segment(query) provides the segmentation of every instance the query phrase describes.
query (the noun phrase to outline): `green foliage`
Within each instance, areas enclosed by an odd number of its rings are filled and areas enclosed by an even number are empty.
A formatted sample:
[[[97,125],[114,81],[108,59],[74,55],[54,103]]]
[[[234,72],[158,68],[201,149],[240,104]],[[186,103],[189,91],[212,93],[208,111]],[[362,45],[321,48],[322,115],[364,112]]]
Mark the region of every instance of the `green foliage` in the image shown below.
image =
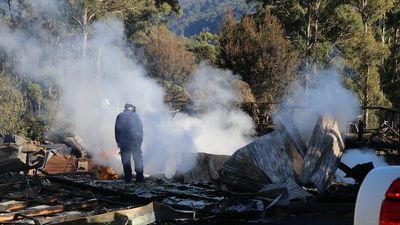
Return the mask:
[[[382,61],[387,55],[388,51],[386,46],[381,43],[376,41],[372,33],[364,33],[364,31],[358,31],[360,32],[353,33],[347,37],[338,42],[339,49],[341,50],[346,66],[353,70],[353,75],[351,78],[355,84],[355,88],[354,90],[359,96],[364,106],[379,105],[390,105],[383,93],[381,87],[379,71],[379,67]]]
[[[26,95],[30,104],[30,109],[33,111],[39,111],[44,100],[42,90],[40,85],[31,81],[27,81],[29,82],[26,82]]]
[[[220,39],[220,47],[219,64],[223,67],[228,68],[242,76],[244,81],[250,85],[256,98],[265,101],[277,100],[285,91],[286,84],[292,79],[299,63],[298,53],[285,38],[284,32],[279,21],[275,16],[271,15],[270,11],[267,9],[262,20],[257,17],[244,16],[239,23],[235,23],[232,14],[228,12],[221,30]]]
[[[245,0],[209,0],[205,1],[191,0],[180,0],[180,5],[181,3],[183,13],[180,18],[169,22],[169,26],[172,31],[179,35],[184,35],[188,37],[199,34],[202,32],[206,32],[217,33],[222,20],[226,11],[228,7],[233,9],[234,18],[239,19],[243,15],[254,13],[255,9],[254,4],[248,5]]]
[[[29,80],[25,81],[21,80],[18,81],[14,75],[8,74],[0,74],[0,133],[13,133],[22,135],[30,138],[34,140],[38,140],[43,137],[45,131],[52,126],[56,112],[55,107],[57,103],[56,99],[44,93],[42,86]]]
[[[25,125],[24,129],[27,136],[34,140],[41,140],[46,131],[51,128],[54,122],[57,111],[56,110],[56,106],[58,103],[58,96],[53,93],[49,93],[55,88],[51,86],[45,86],[34,82],[30,80],[24,81],[23,89],[25,92],[25,96],[24,100],[27,104],[27,108],[23,116],[24,121]]]
[[[400,52],[399,36],[400,32],[400,0],[378,0],[374,1],[362,0],[347,0],[343,1],[323,0],[248,0],[270,8],[274,14],[281,20],[294,46],[300,51],[303,61],[310,61],[327,64],[335,63],[337,58],[342,58],[344,70],[347,76],[345,80],[346,85],[354,90],[359,96],[363,105],[390,105],[382,91],[382,87],[394,103],[396,96],[393,86],[400,76],[399,72]]]
[[[388,91],[387,92],[388,98],[390,99],[394,106],[398,107],[400,104],[400,80],[398,79],[395,81],[393,81],[387,84],[386,85],[384,90]]]
[[[382,80],[383,86],[383,90],[388,96],[391,101],[395,107],[400,107],[400,50],[400,0],[396,0],[394,3],[394,6],[387,14],[386,20],[384,25],[386,29],[387,35],[386,39],[388,43],[388,47],[390,52],[389,57],[385,60],[383,68],[381,71],[383,75]]]
[[[300,57],[305,67],[309,61],[329,66],[339,60],[345,74],[344,83],[358,95],[363,105],[388,105],[400,106],[400,17],[400,0],[247,0],[258,4],[258,9],[253,4],[247,5],[245,1],[219,0],[198,1],[194,0],[61,0],[56,2],[62,10],[55,16],[48,15],[38,7],[32,7],[32,3],[26,0],[0,1],[0,18],[11,30],[21,28],[44,46],[50,43],[59,44],[63,38],[91,38],[91,23],[111,17],[117,17],[124,21],[127,39],[143,49],[143,63],[150,75],[165,87],[169,99],[186,99],[184,88],[196,63],[205,60],[222,67],[228,68],[241,75],[251,87],[259,100],[278,100],[284,92],[286,84],[292,79],[298,68]],[[57,94],[51,94],[56,87],[52,84],[56,73],[51,68],[47,71],[39,71],[43,77],[34,81],[28,80],[22,76],[0,74],[0,132],[17,132],[26,134],[36,139],[52,125],[57,101]],[[14,56],[7,56],[0,49],[0,71],[9,71],[16,66]],[[176,33],[191,36],[189,40],[176,36],[160,25],[166,23],[168,19],[174,19],[170,26]],[[40,63],[51,63],[59,58],[50,55]],[[372,112],[368,118],[370,122],[377,121],[377,116]],[[72,51],[80,52],[82,46],[71,46]],[[232,10],[223,21],[224,14],[229,6]],[[43,35],[40,31],[44,29],[52,35]],[[219,34],[213,34],[219,30],[222,20],[223,23]],[[39,24],[40,30],[31,24]]]
[[[365,0],[348,0],[349,4],[353,5],[359,12],[363,18],[363,22],[366,23],[371,24],[382,17],[387,11],[393,7],[393,0],[375,0],[371,1]]]
[[[361,15],[356,11],[355,7],[352,6],[348,4],[342,4],[344,5],[340,5],[335,9],[333,19],[333,24],[336,28],[340,28],[334,32],[341,33],[347,33],[362,32],[363,30],[363,23]]]
[[[164,26],[160,26],[152,29],[146,40],[144,47],[144,59],[143,63],[148,71],[150,76],[154,78],[163,86],[166,91],[166,100],[186,100],[187,96],[184,90],[188,82],[195,67],[195,58],[193,54],[187,50],[187,40],[182,37],[177,37]]]
[[[112,0],[108,1],[98,0],[64,0],[57,3],[64,9],[63,13],[69,26],[77,31],[85,35],[90,34],[90,24],[96,21],[103,20],[112,17],[118,18],[124,21],[126,30],[125,32],[128,39],[135,42],[141,43],[144,40],[142,39],[151,27],[160,23],[165,22],[163,18],[169,18],[168,16],[173,14],[178,15],[181,13],[181,8],[177,0]]]
[[[277,16],[282,23],[287,34],[293,45],[298,49],[303,60],[302,64],[303,67],[307,67],[310,61],[318,64],[322,66],[327,65],[328,67],[331,62],[330,53],[332,51],[335,41],[330,38],[329,35],[332,31],[333,26],[331,25],[336,21],[331,17],[334,15],[334,11],[340,3],[339,1],[323,0],[250,0],[250,2],[258,2],[263,7],[267,7],[271,9],[273,14]],[[260,6],[258,10],[263,10]]]
[[[197,62],[204,61],[202,60],[208,61],[214,64],[217,62],[218,48],[217,50],[218,40],[218,35],[210,33],[211,32],[203,32],[199,34],[192,37],[189,41],[188,46],[188,50],[190,51],[196,56]]]
[[[66,0],[54,1],[60,10],[50,13],[46,12],[47,7],[41,8],[26,0],[12,0],[10,1],[0,1],[0,18],[11,31],[26,32],[36,41],[39,47],[51,45],[60,50],[46,55],[42,55],[37,59],[41,69],[35,70],[35,80],[29,80],[23,70],[17,67],[22,66],[16,63],[15,55],[7,54],[0,48],[0,71],[11,71],[17,68],[20,73],[9,75],[0,74],[0,133],[5,132],[19,133],[34,139],[40,139],[45,131],[51,128],[57,111],[58,97],[58,90],[54,83],[61,71],[52,69],[62,58],[59,53],[78,54],[85,52],[85,43],[91,35],[91,26],[93,22],[115,17],[122,19],[125,23],[127,38],[136,42],[142,37],[147,35],[152,27],[162,23],[170,15],[182,13],[178,0],[112,0],[108,1],[96,0]],[[66,39],[71,40],[75,38],[81,39],[83,43],[68,41],[68,47],[59,45]],[[185,62],[178,62],[183,65],[187,63],[192,66],[190,56]],[[179,42],[178,46],[186,47],[186,43]],[[183,71],[178,69],[174,73],[179,74]],[[167,84],[172,83],[166,78]],[[160,83],[166,82],[160,79]],[[155,58],[161,56],[156,54]]]
[[[65,2],[69,7],[70,13],[73,8],[77,12],[81,13],[86,9],[88,13],[88,22],[91,22],[91,20],[98,20],[107,17],[118,17],[123,19],[127,17],[130,13],[142,11],[146,8],[151,8],[155,12],[162,12],[168,14],[172,12],[179,13],[181,9],[178,0],[110,0],[106,1],[100,0],[69,0]]]
[[[20,133],[24,126],[24,122],[22,119],[23,112],[26,110],[26,106],[24,103],[23,95],[20,90],[17,82],[15,78],[8,74],[0,74],[0,133]]]
[[[172,11],[179,15],[182,13],[182,9],[180,5],[178,0],[155,0],[155,3],[156,7],[162,9],[161,11],[166,13],[170,13]]]

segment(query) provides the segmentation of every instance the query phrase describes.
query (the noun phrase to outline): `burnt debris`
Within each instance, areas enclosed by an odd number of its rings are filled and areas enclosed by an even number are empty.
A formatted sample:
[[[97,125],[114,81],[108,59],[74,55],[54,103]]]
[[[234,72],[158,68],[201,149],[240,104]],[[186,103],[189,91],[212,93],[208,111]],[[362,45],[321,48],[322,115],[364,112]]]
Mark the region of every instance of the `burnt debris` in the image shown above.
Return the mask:
[[[335,172],[339,164],[351,176],[360,181],[366,173],[368,164],[351,169],[338,163],[344,148],[344,144],[336,121],[328,116],[322,116],[316,124],[309,143],[304,143],[298,130],[288,118],[281,117],[274,131],[237,150],[232,156],[216,155],[201,153],[196,154],[195,167],[184,173],[177,173],[171,180],[164,177],[147,177],[145,183],[126,184],[112,169],[99,165],[93,165],[81,139],[75,135],[58,136],[52,142],[38,143],[29,141],[17,136],[9,136],[0,142],[0,224],[185,224],[248,223],[270,223],[276,216],[306,213],[329,213],[348,214],[352,212],[357,186],[334,182]]]
[[[312,185],[319,195],[323,193],[335,173],[340,157],[344,150],[344,144],[339,131],[337,123],[334,119],[327,116],[322,116],[318,121],[315,127],[308,146],[303,143],[298,130],[295,125],[286,119],[281,119],[278,129],[273,132],[263,136],[246,146],[235,152],[223,165],[220,175],[222,183],[227,189],[238,191],[257,191],[269,184],[279,184],[287,188],[290,199],[301,199],[306,201],[306,199],[313,196],[302,187]]]

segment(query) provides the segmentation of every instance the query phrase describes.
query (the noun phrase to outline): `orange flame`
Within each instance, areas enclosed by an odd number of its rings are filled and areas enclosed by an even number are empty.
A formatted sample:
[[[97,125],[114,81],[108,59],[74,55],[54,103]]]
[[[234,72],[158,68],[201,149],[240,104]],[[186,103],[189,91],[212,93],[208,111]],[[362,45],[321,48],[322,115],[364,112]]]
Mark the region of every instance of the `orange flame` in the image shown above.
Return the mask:
[[[93,166],[92,171],[96,176],[98,179],[103,180],[114,180],[119,178],[119,177],[116,173],[111,167],[105,166],[110,160],[110,158],[114,157],[118,155],[119,149],[111,149],[107,150],[104,150],[100,152],[97,156],[96,161],[96,165]]]
[[[119,176],[114,172],[112,168],[99,165],[94,166],[96,177],[101,180],[115,180],[119,178]]]

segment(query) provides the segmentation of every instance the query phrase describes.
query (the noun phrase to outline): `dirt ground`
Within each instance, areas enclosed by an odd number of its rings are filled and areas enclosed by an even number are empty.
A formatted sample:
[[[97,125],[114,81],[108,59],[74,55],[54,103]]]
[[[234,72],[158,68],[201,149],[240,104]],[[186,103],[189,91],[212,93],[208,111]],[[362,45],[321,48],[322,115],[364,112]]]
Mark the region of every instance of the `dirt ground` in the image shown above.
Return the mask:
[[[270,209],[264,216],[264,220],[257,216],[253,217],[251,216],[242,219],[236,218],[234,214],[230,216],[217,217],[198,221],[192,222],[181,221],[183,222],[154,223],[160,225],[192,224],[201,225],[227,224],[242,225],[353,225],[354,209],[354,202],[339,202],[333,203],[325,202],[323,203],[318,203],[296,204],[290,207]]]
[[[304,214],[306,215],[286,216],[275,217],[263,224],[276,225],[352,225],[353,223],[353,216],[352,214],[346,215],[338,215],[308,214]]]
[[[220,224],[248,225],[353,225],[353,215],[352,213],[345,215],[335,215],[334,213],[328,214],[313,214],[291,215],[274,216],[268,217],[263,220],[231,220],[228,218],[212,219],[203,221],[193,222],[188,223],[186,222],[178,223],[180,222],[158,223],[153,224],[155,225],[174,225],[178,224],[181,225],[185,224],[208,225]]]

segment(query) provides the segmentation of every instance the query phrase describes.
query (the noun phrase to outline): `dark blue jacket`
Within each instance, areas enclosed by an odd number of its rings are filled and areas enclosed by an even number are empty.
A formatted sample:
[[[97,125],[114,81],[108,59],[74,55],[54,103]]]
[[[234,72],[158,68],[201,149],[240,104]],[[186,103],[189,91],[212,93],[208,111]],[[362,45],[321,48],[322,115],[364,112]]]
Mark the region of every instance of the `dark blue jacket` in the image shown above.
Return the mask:
[[[124,111],[117,116],[115,124],[115,138],[117,143],[119,147],[122,147],[132,145],[137,145],[142,143],[143,139],[143,127],[142,123],[140,119],[136,113],[131,111]]]

